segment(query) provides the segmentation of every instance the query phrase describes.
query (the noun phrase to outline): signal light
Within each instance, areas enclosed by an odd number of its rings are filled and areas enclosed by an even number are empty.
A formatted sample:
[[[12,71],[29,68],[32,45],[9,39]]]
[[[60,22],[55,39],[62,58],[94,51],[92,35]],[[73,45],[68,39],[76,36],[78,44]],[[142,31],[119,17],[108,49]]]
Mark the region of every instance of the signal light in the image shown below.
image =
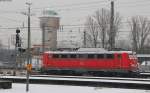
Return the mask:
[[[22,52],[26,52],[26,49],[20,48],[18,48],[18,51],[24,53]]]
[[[20,33],[20,30],[18,29],[17,28],[16,33]]]

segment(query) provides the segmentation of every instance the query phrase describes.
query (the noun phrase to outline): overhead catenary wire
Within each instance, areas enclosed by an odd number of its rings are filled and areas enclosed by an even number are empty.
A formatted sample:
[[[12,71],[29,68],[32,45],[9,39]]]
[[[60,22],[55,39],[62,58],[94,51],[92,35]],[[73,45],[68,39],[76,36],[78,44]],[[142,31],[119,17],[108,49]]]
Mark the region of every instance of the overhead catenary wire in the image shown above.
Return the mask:
[[[88,5],[90,5],[90,4],[99,4],[100,3],[100,4],[106,3],[107,1],[105,1],[103,0],[103,1],[95,1],[95,2],[85,2],[85,3],[81,3],[81,4],[79,3],[79,4],[71,4],[67,6],[72,6],[73,5],[73,6],[78,6],[79,5],[79,6],[82,6],[82,5],[87,5],[87,7],[85,7],[85,9],[87,9],[88,10],[88,8],[92,8],[88,6]],[[132,5],[132,4],[135,5],[135,4],[141,4],[142,3],[142,4],[147,4],[148,1],[143,1],[142,0],[137,2],[135,1],[135,2],[126,2],[126,3],[122,3],[123,5],[128,5],[128,4],[131,4]],[[5,13],[6,12],[6,13],[14,13],[14,14],[16,13],[17,14],[21,13],[17,11],[3,11],[1,12],[1,9],[0,11],[2,15],[2,13]],[[75,9],[77,9],[78,11],[82,11],[82,8],[79,7],[75,7]],[[62,5],[58,7],[66,7],[67,5]],[[60,9],[60,11],[63,11],[63,9]],[[43,9],[44,7],[43,8],[38,8],[38,9]],[[37,9],[37,8],[33,8],[33,11],[34,9]],[[9,18],[10,20],[14,20],[14,19],[11,19]],[[64,11],[68,9],[64,9]],[[145,15],[145,16],[149,16],[149,15]],[[69,10],[72,10],[72,9],[69,9]],[[83,10],[84,12],[85,10]],[[146,12],[149,13],[149,12]],[[98,2],[100,2],[98,3]],[[139,3],[140,2],[140,3]],[[46,7],[45,8],[46,8]],[[48,8],[48,7],[47,7]],[[74,8],[73,8],[74,9]],[[84,8],[83,8],[84,9]],[[6,18],[7,19],[7,18]]]
[[[71,8],[74,7],[80,9],[81,7],[78,6],[88,6],[88,7],[85,7],[85,8],[89,8],[89,5],[96,4],[97,5],[97,4],[106,4],[106,3],[109,4],[109,2],[105,0],[103,1],[96,1],[96,2],[86,2],[86,3],[79,3],[79,4],[70,4],[70,5],[56,5],[52,7],[41,7],[41,8],[32,8],[33,10],[36,10],[37,9],[38,10],[38,9],[55,8],[57,7],[57,8],[60,8],[60,10],[63,10],[62,8],[68,7],[68,8]],[[142,5],[142,4],[148,4],[149,3],[149,1],[146,2],[146,1],[143,1],[141,0],[137,2],[137,1],[134,1],[134,2],[123,2],[123,3],[120,3],[120,5],[127,5],[128,6],[128,5],[131,5],[132,8],[132,5],[135,6],[136,4],[141,4]],[[90,7],[90,8],[92,8]],[[58,10],[56,9],[56,10]],[[148,2],[148,3],[147,2]],[[118,4],[119,4],[119,3]],[[64,9],[65,10],[65,9]],[[79,10],[80,11],[80,10]]]
[[[57,7],[58,9],[55,10],[60,10],[61,11],[66,10],[70,8],[70,10],[74,10],[74,8],[80,9],[83,8],[78,6],[88,6],[84,8],[91,8],[89,5],[97,4],[95,5],[100,4],[107,4],[105,3],[109,4],[109,2],[105,0],[102,1],[100,1],[86,2],[73,4],[63,5],[56,5],[52,7],[47,7],[33,8],[30,10],[39,10],[37,9],[42,10],[48,8],[52,8],[52,9]],[[143,6],[146,6],[142,4],[149,4],[150,2],[149,1],[145,1],[139,0],[141,1],[136,2],[138,1],[132,2],[124,2],[119,4],[118,2],[118,5],[121,5],[122,8],[122,5],[127,5],[128,8],[128,5],[132,7],[132,6],[136,6],[136,4],[139,4]],[[21,13],[18,11],[11,11],[7,10],[3,11],[5,10],[0,10],[1,13]],[[25,10],[27,9],[18,9],[21,11]],[[64,8],[67,7],[69,8]],[[137,6],[139,7],[139,5]],[[80,11],[79,9],[78,11]],[[117,7],[117,4],[116,5]]]
[[[45,7],[35,8],[31,8],[34,10],[38,9],[51,8],[57,7],[61,8],[65,7],[63,8],[68,7],[72,7],[85,6],[95,4],[102,4],[106,3],[106,0],[101,0],[103,1],[98,1],[86,2],[80,3],[70,4],[60,5],[56,5],[52,7]]]
[[[66,5],[60,6],[50,7],[53,9],[57,11],[57,10],[60,11],[72,10],[76,10],[76,9],[79,11],[86,11],[81,9],[86,9],[91,8],[89,9],[93,8],[91,7],[87,4],[86,3],[86,7],[76,7],[79,5],[75,4],[76,5],[71,7],[65,8],[63,8],[64,6],[67,7],[67,5],[65,6]],[[122,3],[120,4],[122,8],[122,5],[124,5],[128,7],[129,4],[129,8],[130,7],[134,6],[134,8],[137,3],[138,7],[140,6],[138,4],[145,6],[144,4],[148,4],[149,2],[148,3],[141,0],[142,1],[134,2],[130,2]],[[51,8],[49,7],[44,7],[42,8],[33,8],[33,10],[38,9],[42,9],[42,10],[47,8]],[[107,1],[104,3],[105,2],[101,3],[101,4],[105,3],[103,4],[110,4],[108,3],[107,2]],[[96,4],[95,6],[100,3],[93,3]],[[59,7],[61,8],[56,9],[54,8]],[[80,6],[83,4],[79,4]],[[84,3],[83,5],[85,6]],[[93,4],[92,2],[91,4]],[[79,8],[80,10],[78,10]],[[90,3],[89,2],[89,4],[90,4]],[[93,7],[94,7],[94,6],[93,5]]]
[[[69,24],[71,25],[67,24],[61,24],[60,27],[63,26],[64,28],[67,27],[72,27],[81,28],[85,28],[87,26],[84,24]],[[16,29],[16,27],[0,27],[0,29]],[[125,21],[121,22],[121,24],[129,24],[129,22],[128,21]],[[39,26],[31,26],[31,28],[42,28]],[[17,28],[26,29],[29,27],[23,27],[22,28],[21,26]],[[48,27],[53,27],[51,26],[45,26]],[[99,27],[98,24],[97,27]]]
[[[107,2],[103,0],[104,1],[102,1],[89,2],[78,4],[72,4],[74,6],[78,6],[79,4],[79,6],[86,5],[90,5],[90,3],[95,4],[99,2],[101,4],[105,3]],[[15,28],[11,28],[7,27],[9,28],[0,28],[1,29],[17,29]],[[142,1],[142,0],[138,2],[139,5],[139,2],[142,3],[140,2],[144,2],[144,4],[146,3],[146,5],[148,1],[145,2],[146,1]],[[126,2],[125,5],[131,4],[131,2]],[[61,7],[66,7],[66,5],[61,5],[63,6],[58,6]],[[137,3],[135,0],[134,4]],[[35,9],[37,8],[33,8],[33,10]],[[128,23],[124,23],[122,24],[126,24]],[[71,6],[71,3],[70,5],[67,6]],[[15,12],[18,13],[20,12]],[[132,1],[132,3],[133,3],[133,2]],[[39,7],[39,9],[40,9],[40,8]],[[79,9],[80,9],[80,8],[79,7]],[[7,10],[7,12],[8,12],[8,11]],[[11,19],[10,18],[10,20],[11,20]],[[15,21],[15,20],[14,19],[14,21]],[[20,22],[21,22],[21,21],[20,20]],[[69,27],[69,26],[68,25],[68,27]],[[34,27],[33,26],[33,28],[34,28]]]
[[[145,7],[148,3],[149,6],[150,2],[150,1],[145,1],[141,0],[137,2],[137,1],[131,3],[131,2],[126,3],[116,4],[117,9],[118,8],[125,7],[132,7],[136,8],[136,6],[139,7],[143,6],[142,7],[144,6]],[[145,4],[146,4],[146,5],[145,5]]]
[[[86,27],[85,26],[80,26],[80,25],[68,25],[68,26],[66,25],[66,27],[64,26],[63,30],[64,29],[64,31],[68,29],[72,30],[75,29],[76,30],[80,29],[80,30],[84,30]],[[0,29],[8,29],[9,32],[9,29],[11,30],[15,30],[17,27],[12,27],[12,28],[11,27],[10,28],[7,28],[7,27],[5,28],[0,27]],[[31,27],[31,30],[41,30],[41,28],[40,27]],[[18,27],[18,28],[22,29],[23,31],[26,31],[28,27]],[[129,32],[129,31],[121,31],[121,32]],[[47,27],[50,27],[50,26],[47,26]],[[23,29],[24,29],[24,30]],[[59,30],[59,29],[58,29]],[[63,32],[63,31],[62,31]]]

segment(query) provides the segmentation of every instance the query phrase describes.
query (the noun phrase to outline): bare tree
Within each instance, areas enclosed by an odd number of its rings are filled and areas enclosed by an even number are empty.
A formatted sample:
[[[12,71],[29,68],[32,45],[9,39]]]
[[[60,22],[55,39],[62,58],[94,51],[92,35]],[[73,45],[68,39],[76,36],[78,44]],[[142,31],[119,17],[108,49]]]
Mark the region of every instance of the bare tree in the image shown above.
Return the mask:
[[[117,39],[116,46],[118,49],[126,50],[130,50],[131,48],[129,41],[130,40],[124,39],[119,39],[118,41]]]
[[[135,16],[134,18],[133,16],[129,22],[129,24],[131,31],[131,35],[130,33],[131,37],[131,38],[133,46],[132,46],[134,51],[139,52],[140,51],[141,52],[144,48],[145,44],[146,46],[146,41],[148,40],[148,36],[150,33],[150,23],[148,19],[149,18],[139,16]]]
[[[111,32],[110,29],[110,11],[102,8],[102,9],[96,11],[93,17],[92,15],[89,20],[89,17],[86,22],[86,31],[89,32],[89,31],[92,32],[94,31],[90,31],[92,30],[87,28],[91,27],[94,27],[95,29],[96,35],[95,35],[96,37],[96,41],[98,41],[94,43],[99,43],[97,42],[101,43],[101,47],[106,48],[108,48],[110,44],[109,43],[108,41],[111,34],[109,33]],[[115,39],[117,35],[117,31],[118,32],[121,25],[121,18],[119,14],[120,13],[115,13],[114,20],[114,25],[113,29],[114,28],[113,36]],[[94,34],[90,33],[89,36],[91,36]],[[89,21],[92,19],[93,22]]]
[[[122,26],[122,22],[121,24],[122,18],[118,12],[116,14],[115,12],[114,21],[114,29],[113,27],[114,31],[113,34],[114,40],[115,38],[114,44],[115,46],[115,43],[119,30]],[[110,31],[110,30],[109,29],[109,31]],[[110,37],[110,36],[109,35],[109,37]]]
[[[99,32],[100,36],[100,37],[103,49],[104,48],[106,48],[107,42],[108,37],[107,39],[107,33],[109,29],[109,16],[110,18],[109,13],[110,15],[109,11],[106,10],[102,8],[102,9],[95,12],[95,16],[94,17],[96,20],[97,25],[100,33]]]
[[[97,25],[93,18],[92,17],[88,17],[87,19],[86,26],[86,32],[87,30],[86,35],[86,39],[88,40],[86,40],[88,45],[91,47],[95,47],[96,48],[98,44],[98,32]]]

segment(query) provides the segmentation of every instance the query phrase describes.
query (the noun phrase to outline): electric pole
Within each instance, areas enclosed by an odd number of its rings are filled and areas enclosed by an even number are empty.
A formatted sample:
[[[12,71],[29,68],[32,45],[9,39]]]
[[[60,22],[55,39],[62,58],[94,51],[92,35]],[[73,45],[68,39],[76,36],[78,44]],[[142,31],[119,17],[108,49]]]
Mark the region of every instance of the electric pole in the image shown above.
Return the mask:
[[[29,72],[28,67],[31,63],[31,51],[30,53],[31,45],[31,38],[30,25],[30,18],[31,14],[30,13],[30,9],[31,3],[26,3],[28,6],[28,15],[27,13],[28,19],[28,42],[27,55],[27,72],[26,79],[27,77],[26,82],[26,90],[28,93],[29,89],[29,80],[30,70]]]
[[[84,39],[83,44],[85,45],[83,45],[85,49],[86,47],[86,31],[84,29]]]
[[[104,15],[105,17],[104,13],[104,9],[102,7],[102,18],[103,16],[102,21],[102,36],[103,34],[102,43],[102,48],[105,48],[105,35],[106,31],[105,33],[104,22]]]
[[[115,38],[114,33],[114,1],[112,0],[111,3],[111,12],[110,25],[110,38],[109,36],[110,49],[111,51],[115,46],[115,40],[114,36]]]
[[[45,51],[45,31],[46,23],[43,23],[42,26],[42,53],[46,52]]]

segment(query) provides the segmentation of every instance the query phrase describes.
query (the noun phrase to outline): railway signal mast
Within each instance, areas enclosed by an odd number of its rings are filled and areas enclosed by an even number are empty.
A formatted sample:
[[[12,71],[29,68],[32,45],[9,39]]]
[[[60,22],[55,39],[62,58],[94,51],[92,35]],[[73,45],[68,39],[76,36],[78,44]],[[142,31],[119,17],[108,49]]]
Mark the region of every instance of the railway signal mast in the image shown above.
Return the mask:
[[[21,41],[20,34],[19,36],[20,30],[18,29],[16,29],[16,38],[15,49],[16,55],[15,53],[16,57],[15,68],[14,75],[16,75],[16,71],[18,67],[18,63],[19,55],[19,48],[21,48]]]

